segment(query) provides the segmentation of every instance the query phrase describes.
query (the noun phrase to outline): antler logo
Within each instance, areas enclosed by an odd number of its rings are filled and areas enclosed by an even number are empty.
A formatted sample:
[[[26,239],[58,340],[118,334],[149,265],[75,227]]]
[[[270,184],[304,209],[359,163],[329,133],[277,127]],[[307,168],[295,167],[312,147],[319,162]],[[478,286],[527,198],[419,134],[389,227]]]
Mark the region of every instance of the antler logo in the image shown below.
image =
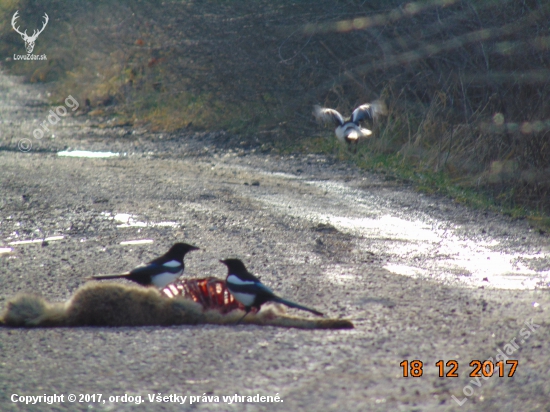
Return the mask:
[[[32,54],[35,44],[35,42],[40,33],[44,30],[49,20],[48,14],[44,13],[44,20],[42,28],[39,30],[34,30],[33,35],[28,37],[26,29],[25,32],[21,32],[18,27],[15,26],[18,15],[18,11],[16,11],[12,18],[11,24],[14,30],[21,35],[22,38],[25,42],[25,46],[28,54]]]

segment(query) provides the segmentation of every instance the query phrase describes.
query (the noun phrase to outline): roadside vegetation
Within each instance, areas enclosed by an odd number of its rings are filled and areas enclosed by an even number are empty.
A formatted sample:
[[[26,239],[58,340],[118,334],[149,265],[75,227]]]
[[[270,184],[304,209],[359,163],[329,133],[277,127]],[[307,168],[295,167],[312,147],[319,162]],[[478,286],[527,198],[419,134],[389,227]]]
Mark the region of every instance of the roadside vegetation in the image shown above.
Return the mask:
[[[52,82],[52,104],[71,94],[81,102],[90,115],[116,115],[121,123],[146,124],[151,130],[176,131],[183,129],[224,130],[250,137],[275,150],[327,153],[395,179],[413,182],[419,190],[447,195],[471,206],[494,209],[518,218],[525,217],[542,230],[549,228],[550,202],[550,3],[538,1],[497,0],[359,1],[206,1],[62,1],[0,0],[0,52],[4,69],[23,75],[31,82]],[[380,98],[386,101],[390,113],[374,125],[375,137],[363,143],[355,155],[336,144],[331,130],[316,125],[310,112],[314,104],[326,105],[347,114],[359,104]],[[48,61],[13,61],[9,56],[25,53],[21,37],[11,28],[11,16],[20,9],[20,24],[31,31],[40,26],[44,12],[51,18],[47,28],[38,38],[34,53],[48,55]]]

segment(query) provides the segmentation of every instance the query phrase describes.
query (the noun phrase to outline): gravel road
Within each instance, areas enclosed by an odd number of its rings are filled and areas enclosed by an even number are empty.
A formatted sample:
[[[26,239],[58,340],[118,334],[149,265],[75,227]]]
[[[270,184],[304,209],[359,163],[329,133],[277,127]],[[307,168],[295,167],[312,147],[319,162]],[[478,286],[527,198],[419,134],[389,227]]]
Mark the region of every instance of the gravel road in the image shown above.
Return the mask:
[[[356,329],[340,331],[308,331],[246,325],[113,328],[0,329],[0,410],[227,411],[550,411],[550,332],[549,311],[550,253],[549,238],[520,221],[469,209],[443,198],[421,195],[402,183],[366,173],[328,157],[313,155],[279,156],[250,141],[221,132],[162,134],[122,125],[102,116],[65,116],[38,140],[32,134],[49,116],[46,87],[22,84],[20,79],[1,74],[0,83],[0,308],[18,292],[37,292],[52,301],[66,301],[89,275],[125,271],[160,255],[178,240],[202,247],[185,258],[187,275],[225,277],[219,258],[238,257],[278,294],[336,317],[353,320]],[[491,359],[504,352],[519,363],[513,377],[507,377],[512,365],[505,365],[504,377],[470,377],[470,361]],[[24,406],[17,400],[42,395],[64,394],[63,401]],[[436,361],[458,361],[458,377],[439,377]],[[402,361],[423,361],[422,377],[403,377]],[[114,153],[112,157],[75,157],[75,150]],[[234,396],[272,396],[278,403],[238,398]],[[77,395],[76,403],[68,400],[69,394]]]

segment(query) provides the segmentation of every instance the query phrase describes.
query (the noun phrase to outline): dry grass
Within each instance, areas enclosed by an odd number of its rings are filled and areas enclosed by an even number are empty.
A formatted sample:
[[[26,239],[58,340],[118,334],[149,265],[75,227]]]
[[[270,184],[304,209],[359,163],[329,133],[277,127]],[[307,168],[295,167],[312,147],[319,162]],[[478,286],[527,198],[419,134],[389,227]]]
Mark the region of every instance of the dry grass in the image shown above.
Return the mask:
[[[381,97],[389,104],[390,115],[376,127],[378,137],[369,143],[370,154],[399,154],[407,163],[432,172],[444,172],[458,184],[490,192],[495,200],[512,207],[523,205],[542,212],[550,213],[550,69],[548,22],[550,15],[550,4],[538,1],[492,0],[450,0],[366,2],[302,1],[212,1],[195,2],[173,1],[38,2],[25,0],[0,3],[3,56],[22,51],[22,42],[7,23],[16,7],[22,11],[23,20],[38,21],[44,10],[51,15],[51,26],[40,36],[36,50],[48,53],[47,63],[6,63],[12,71],[26,74],[30,81],[56,81],[59,100],[69,93],[96,106],[109,107],[135,120],[149,122],[155,129],[176,130],[180,128],[225,129],[241,133],[270,131],[261,135],[291,140],[323,133],[312,120],[311,107],[318,102],[347,113],[358,104]]]

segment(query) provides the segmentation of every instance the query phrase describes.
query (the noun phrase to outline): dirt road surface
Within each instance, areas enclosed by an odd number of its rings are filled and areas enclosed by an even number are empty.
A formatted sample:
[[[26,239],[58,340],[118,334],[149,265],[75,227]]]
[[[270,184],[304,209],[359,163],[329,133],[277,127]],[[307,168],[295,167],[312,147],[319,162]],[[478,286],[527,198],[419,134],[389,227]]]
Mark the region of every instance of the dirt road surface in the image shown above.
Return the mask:
[[[17,78],[0,75],[0,306],[19,292],[36,292],[53,301],[66,301],[89,275],[126,271],[163,253],[175,241],[186,241],[202,248],[186,257],[186,274],[224,277],[226,272],[217,259],[237,256],[268,285],[283,296],[323,311],[330,316],[352,319],[356,329],[341,331],[308,331],[246,325],[113,328],[0,329],[0,410],[68,410],[159,411],[550,411],[549,237],[529,228],[526,222],[468,209],[443,198],[425,196],[400,183],[373,176],[321,155],[280,156],[223,133],[156,134],[128,126],[117,126],[107,117],[65,116],[38,140],[32,134],[49,116],[45,87],[24,85]],[[519,364],[512,378],[506,364],[503,377],[470,377],[470,361],[493,359],[502,352]],[[64,402],[21,405],[22,396],[64,394]],[[436,361],[458,361],[458,377],[439,377]],[[279,402],[228,402],[223,396],[278,396]],[[401,362],[423,361],[422,377],[404,377]],[[75,150],[113,153],[113,157],[75,157]],[[102,394],[100,403],[79,394]],[[148,396],[167,396],[162,403]],[[123,244],[135,240],[149,240],[142,244]],[[76,403],[68,400],[69,393],[77,396]],[[169,395],[187,396],[184,405],[179,398]]]

